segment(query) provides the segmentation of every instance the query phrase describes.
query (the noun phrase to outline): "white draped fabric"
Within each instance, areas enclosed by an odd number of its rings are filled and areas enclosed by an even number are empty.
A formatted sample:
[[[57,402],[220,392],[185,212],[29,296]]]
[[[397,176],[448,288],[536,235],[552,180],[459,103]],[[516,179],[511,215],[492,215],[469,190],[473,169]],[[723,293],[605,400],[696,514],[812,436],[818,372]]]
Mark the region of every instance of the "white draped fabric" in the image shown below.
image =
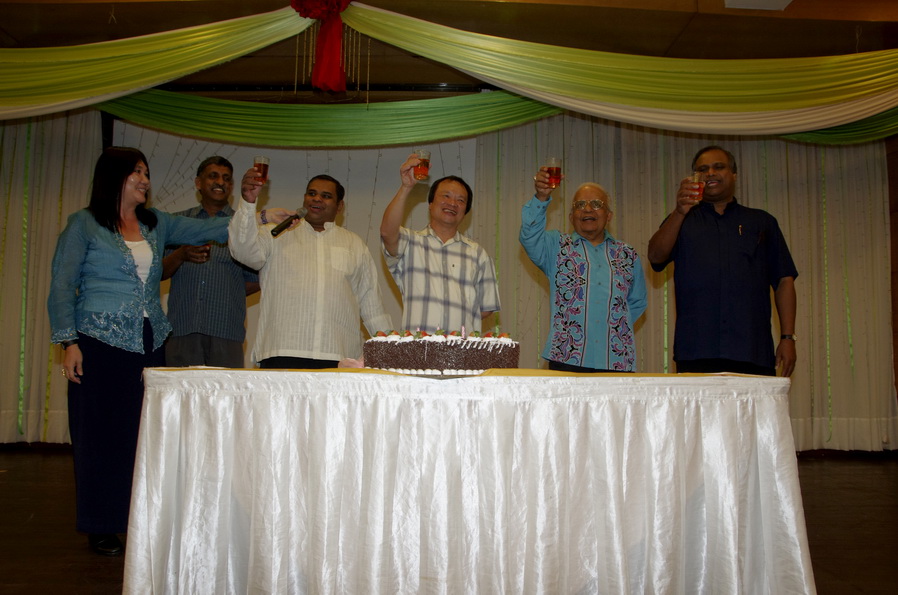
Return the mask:
[[[91,106],[104,101],[115,99],[119,97],[151,88],[150,85],[138,88],[130,88],[126,90],[120,90],[100,95],[95,95],[74,99],[55,102],[45,102],[38,105],[10,106],[0,106],[0,119],[22,119],[51,114],[59,114],[68,110],[74,110]]]
[[[727,376],[599,376],[526,373],[441,380],[357,371],[341,372],[184,370],[148,369],[125,564],[125,593],[672,593],[815,593],[788,414],[788,379]]]
[[[748,135],[772,134],[779,135],[833,127],[870,117],[892,108],[898,101],[898,90],[833,105],[817,106],[787,110],[777,110],[742,112],[683,111],[670,109],[630,106],[566,96],[551,92],[534,89],[469,72],[506,90],[546,103],[584,114],[588,114],[612,120],[667,130],[704,134],[731,134],[735,132]]]

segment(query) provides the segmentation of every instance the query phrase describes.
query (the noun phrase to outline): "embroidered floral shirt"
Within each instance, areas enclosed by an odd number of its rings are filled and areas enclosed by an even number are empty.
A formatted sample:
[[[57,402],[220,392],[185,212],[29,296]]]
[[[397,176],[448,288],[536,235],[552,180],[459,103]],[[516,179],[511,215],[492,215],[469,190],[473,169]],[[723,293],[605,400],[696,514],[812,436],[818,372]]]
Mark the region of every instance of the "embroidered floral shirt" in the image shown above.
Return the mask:
[[[535,197],[523,206],[520,241],[532,262],[545,273],[550,283],[551,321],[543,356],[547,360],[589,368],[630,372],[636,370],[635,323],[647,306],[645,276],[639,256],[630,245],[615,240],[606,230],[604,241],[595,246],[577,233],[562,233],[556,230],[546,230],[546,211],[550,201],[542,202]]]

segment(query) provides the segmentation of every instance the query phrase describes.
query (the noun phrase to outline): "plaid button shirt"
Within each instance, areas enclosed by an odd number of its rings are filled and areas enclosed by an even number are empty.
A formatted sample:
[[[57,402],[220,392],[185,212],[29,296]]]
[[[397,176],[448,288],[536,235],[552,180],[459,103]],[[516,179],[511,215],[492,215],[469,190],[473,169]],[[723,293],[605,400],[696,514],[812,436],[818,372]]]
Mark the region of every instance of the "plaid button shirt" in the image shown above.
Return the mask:
[[[460,233],[445,243],[429,227],[417,232],[400,227],[398,256],[392,256],[384,250],[385,258],[391,273],[403,296],[403,313],[401,329],[435,331],[440,328],[448,331],[464,329],[468,332],[481,329],[482,312],[492,312],[500,310],[500,304],[495,269],[492,259],[480,245]]]

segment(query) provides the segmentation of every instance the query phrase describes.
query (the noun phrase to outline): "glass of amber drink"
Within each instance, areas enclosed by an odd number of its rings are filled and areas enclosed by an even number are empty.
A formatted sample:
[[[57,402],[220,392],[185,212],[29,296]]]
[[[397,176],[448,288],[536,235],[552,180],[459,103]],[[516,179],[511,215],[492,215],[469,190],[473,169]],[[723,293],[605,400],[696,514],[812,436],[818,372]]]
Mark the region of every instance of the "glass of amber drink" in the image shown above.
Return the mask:
[[[430,159],[431,155],[430,151],[421,149],[415,151],[415,156],[419,159],[419,163],[414,166],[413,173],[415,180],[426,180],[429,176]]]
[[[562,158],[551,157],[546,161],[546,166],[549,178],[548,183],[553,189],[558,187],[561,183],[562,167]]]
[[[692,181],[697,187],[696,189],[698,193],[695,200],[702,200],[705,182],[701,180],[701,172],[693,172],[692,177]]]
[[[255,178],[255,180],[260,182],[263,184],[267,182],[269,169],[269,158],[265,156],[254,156],[254,167],[258,173]]]

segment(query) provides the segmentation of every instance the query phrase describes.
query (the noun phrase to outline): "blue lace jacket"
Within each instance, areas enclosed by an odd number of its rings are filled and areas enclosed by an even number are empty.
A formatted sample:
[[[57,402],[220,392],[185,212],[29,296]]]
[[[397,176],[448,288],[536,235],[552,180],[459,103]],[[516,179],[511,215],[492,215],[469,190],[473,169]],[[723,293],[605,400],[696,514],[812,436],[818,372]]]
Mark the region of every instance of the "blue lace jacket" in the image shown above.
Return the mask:
[[[71,215],[64,230],[59,237],[52,265],[52,277],[48,301],[48,309],[52,333],[51,340],[55,343],[77,338],[79,332],[121,349],[139,353],[143,352],[142,336],[144,311],[149,318],[153,330],[154,349],[160,347],[171,329],[160,303],[160,284],[164,249],[167,244],[200,244],[209,241],[226,242],[228,218],[217,218],[202,220],[180,217],[151,208],[158,218],[158,225],[151,231],[141,223],[141,233],[148,242],[154,256],[146,284],[140,280],[133,257],[120,233],[113,233],[99,224],[88,210],[84,209]]]

